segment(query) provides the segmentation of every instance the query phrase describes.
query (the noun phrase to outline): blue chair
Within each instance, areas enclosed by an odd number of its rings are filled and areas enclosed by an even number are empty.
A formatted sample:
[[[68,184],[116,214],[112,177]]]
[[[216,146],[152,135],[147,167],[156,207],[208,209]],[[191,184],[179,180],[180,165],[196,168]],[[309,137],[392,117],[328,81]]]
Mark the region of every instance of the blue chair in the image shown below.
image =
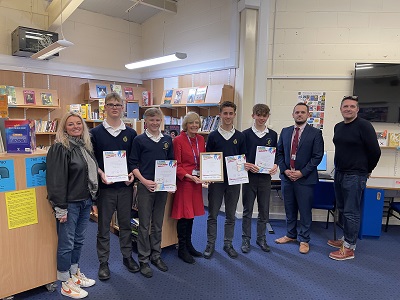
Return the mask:
[[[316,209],[327,210],[327,217],[326,228],[328,228],[330,214],[333,216],[334,240],[336,240],[336,222],[337,218],[336,216],[335,195],[333,181],[331,180],[327,180],[325,181],[319,181],[316,185],[314,191],[314,197],[313,208]]]
[[[387,214],[386,226],[385,227],[385,232],[387,232],[389,220],[390,217],[392,216],[400,220],[400,202],[394,202],[394,198],[392,198],[390,202],[389,207]]]

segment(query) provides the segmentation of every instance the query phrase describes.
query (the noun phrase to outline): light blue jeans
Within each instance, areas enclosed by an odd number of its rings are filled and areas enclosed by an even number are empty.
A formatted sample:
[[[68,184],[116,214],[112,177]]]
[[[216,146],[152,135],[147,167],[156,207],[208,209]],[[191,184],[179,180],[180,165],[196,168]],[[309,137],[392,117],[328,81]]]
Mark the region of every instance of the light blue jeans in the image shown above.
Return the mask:
[[[343,218],[344,245],[346,248],[355,249],[360,227],[362,193],[366,186],[367,175],[352,175],[336,171],[335,174],[335,180],[334,184],[336,200],[336,206]]]
[[[57,252],[57,275],[59,280],[65,281],[67,275],[69,279],[69,271],[72,265],[78,265],[81,254],[82,247],[84,243],[85,235],[89,220],[92,202],[91,198],[83,201],[72,202],[68,203],[68,211],[67,220],[65,223],[61,223],[57,220],[58,245]]]

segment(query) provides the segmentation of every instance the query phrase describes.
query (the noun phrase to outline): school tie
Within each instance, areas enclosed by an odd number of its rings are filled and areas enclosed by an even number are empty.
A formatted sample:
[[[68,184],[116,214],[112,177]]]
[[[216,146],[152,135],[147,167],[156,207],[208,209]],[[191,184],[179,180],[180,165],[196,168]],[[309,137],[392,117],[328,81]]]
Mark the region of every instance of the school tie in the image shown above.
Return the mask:
[[[298,127],[296,127],[295,130],[295,134],[293,138],[291,150],[290,157],[290,167],[293,169],[295,169],[295,159],[298,145],[299,141],[299,132],[300,128]]]

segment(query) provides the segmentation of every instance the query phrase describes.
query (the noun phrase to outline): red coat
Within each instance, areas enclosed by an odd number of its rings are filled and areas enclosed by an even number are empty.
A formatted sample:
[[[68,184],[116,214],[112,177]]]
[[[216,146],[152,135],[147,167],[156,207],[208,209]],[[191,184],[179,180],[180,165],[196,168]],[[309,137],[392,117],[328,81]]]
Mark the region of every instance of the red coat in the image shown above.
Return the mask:
[[[176,190],[172,207],[171,217],[175,219],[180,219],[182,218],[191,219],[195,216],[203,215],[205,213],[202,195],[202,185],[194,183],[193,181],[185,177],[186,174],[192,174],[192,171],[196,168],[193,150],[198,156],[200,152],[205,152],[205,142],[203,136],[196,134],[195,138],[190,138],[191,143],[189,145],[189,141],[186,132],[182,131],[180,135],[173,140],[173,146],[175,159],[177,160],[177,190]],[[197,154],[196,137],[198,141],[199,152]],[[199,159],[197,156],[197,161],[199,164]]]

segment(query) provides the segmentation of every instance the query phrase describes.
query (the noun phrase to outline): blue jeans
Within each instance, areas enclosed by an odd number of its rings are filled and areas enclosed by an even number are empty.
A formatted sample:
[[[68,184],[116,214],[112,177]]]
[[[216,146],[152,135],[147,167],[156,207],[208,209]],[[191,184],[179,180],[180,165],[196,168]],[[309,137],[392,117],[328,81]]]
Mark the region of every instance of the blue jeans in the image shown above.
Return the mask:
[[[89,220],[92,202],[90,198],[86,200],[68,203],[68,211],[67,220],[65,223],[61,223],[57,220],[58,245],[57,252],[57,270],[60,272],[68,272],[72,264],[78,264],[81,254],[81,250],[84,243],[85,234]]]
[[[362,193],[366,186],[367,175],[351,175],[336,171],[335,174],[335,180],[334,184],[336,200],[336,206],[343,218],[344,246],[351,249],[355,249],[360,226],[361,205]]]

